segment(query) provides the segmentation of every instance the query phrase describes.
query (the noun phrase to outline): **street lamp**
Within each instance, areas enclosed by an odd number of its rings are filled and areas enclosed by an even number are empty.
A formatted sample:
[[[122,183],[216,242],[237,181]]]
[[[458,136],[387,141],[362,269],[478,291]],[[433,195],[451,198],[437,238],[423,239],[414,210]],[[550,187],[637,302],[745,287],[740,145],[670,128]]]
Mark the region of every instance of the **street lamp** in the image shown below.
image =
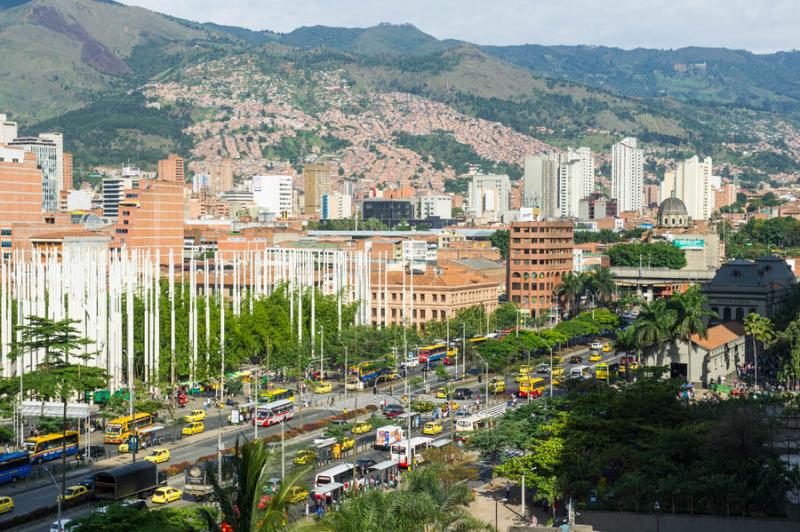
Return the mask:
[[[60,487],[51,472],[48,467],[43,467],[44,470],[48,475],[55,486],[57,491],[57,518],[58,528],[59,532],[63,532],[62,519],[62,504],[63,494]]]
[[[552,400],[553,394],[553,352],[552,347],[553,346],[549,345],[550,359],[550,380],[549,384],[550,392],[550,397]]]
[[[485,373],[485,407],[488,408],[489,384],[489,364],[476,350],[475,355],[484,363],[486,372]]]

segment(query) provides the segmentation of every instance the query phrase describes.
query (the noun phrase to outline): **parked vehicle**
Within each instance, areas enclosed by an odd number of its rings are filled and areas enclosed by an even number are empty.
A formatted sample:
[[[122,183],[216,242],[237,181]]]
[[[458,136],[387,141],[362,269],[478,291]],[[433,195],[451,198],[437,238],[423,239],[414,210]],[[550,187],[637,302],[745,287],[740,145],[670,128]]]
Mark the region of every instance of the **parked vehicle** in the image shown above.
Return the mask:
[[[456,388],[454,392],[453,398],[457,400],[469,400],[473,398],[473,393],[471,389],[465,388]]]
[[[379,428],[376,431],[376,437],[374,449],[388,451],[393,444],[403,439],[404,433],[403,428],[397,425],[387,425]]]
[[[384,408],[383,413],[387,419],[392,419],[405,412],[402,406],[398,404],[389,404]]]
[[[232,455],[222,455],[222,475],[219,479],[219,462],[216,460],[195,464],[185,470],[184,474],[185,478],[184,492],[198,500],[206,499],[213,494],[213,486],[210,477],[210,470],[218,477],[218,481],[221,487],[226,488],[230,486],[234,480],[233,477],[233,468],[229,466],[233,459]]]
[[[118,500],[134,496],[145,495],[166,484],[166,475],[160,475],[154,463],[147,461],[139,461],[96,473],[94,488],[94,494],[97,499]]]

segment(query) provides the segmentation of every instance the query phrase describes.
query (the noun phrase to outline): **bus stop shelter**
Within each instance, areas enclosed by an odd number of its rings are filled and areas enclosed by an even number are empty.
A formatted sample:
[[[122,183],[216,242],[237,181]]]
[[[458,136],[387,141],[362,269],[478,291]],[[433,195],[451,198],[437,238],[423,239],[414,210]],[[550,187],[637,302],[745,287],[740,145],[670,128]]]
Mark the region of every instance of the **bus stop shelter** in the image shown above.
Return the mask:
[[[390,487],[397,476],[399,471],[397,463],[391,460],[386,460],[371,466],[366,474],[367,483],[375,485],[376,487],[385,486]],[[373,483],[369,481],[373,479]]]

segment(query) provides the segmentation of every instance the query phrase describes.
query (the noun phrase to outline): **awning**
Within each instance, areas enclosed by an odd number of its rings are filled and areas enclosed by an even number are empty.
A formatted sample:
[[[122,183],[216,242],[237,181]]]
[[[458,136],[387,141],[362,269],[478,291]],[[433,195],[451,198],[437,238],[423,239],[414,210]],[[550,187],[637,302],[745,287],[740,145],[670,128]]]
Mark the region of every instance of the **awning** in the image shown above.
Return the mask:
[[[139,429],[137,432],[140,434],[144,434],[144,435],[152,433],[165,428],[163,425],[153,425],[142,429]]]
[[[383,471],[393,467],[397,467],[397,463],[391,460],[385,460],[374,465],[369,468],[370,470],[379,471]]]
[[[318,487],[313,492],[314,495],[321,495],[323,496],[340,489],[344,488],[344,484],[333,482],[332,483]]]

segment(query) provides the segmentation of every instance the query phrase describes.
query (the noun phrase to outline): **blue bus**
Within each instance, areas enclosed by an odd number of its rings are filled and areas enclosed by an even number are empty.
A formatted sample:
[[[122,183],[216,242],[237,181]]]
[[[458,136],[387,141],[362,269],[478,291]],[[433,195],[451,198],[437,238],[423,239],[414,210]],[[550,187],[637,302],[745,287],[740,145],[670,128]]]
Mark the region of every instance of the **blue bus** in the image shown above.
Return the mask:
[[[65,433],[53,433],[45,435],[28,438],[24,441],[24,445],[30,455],[31,463],[35,464],[60,458],[64,453],[68,456],[77,455],[79,450],[79,432],[72,430]]]
[[[11,482],[18,479],[22,479],[26,477],[31,473],[32,467],[29,453],[24,451],[0,454],[0,484]]]

